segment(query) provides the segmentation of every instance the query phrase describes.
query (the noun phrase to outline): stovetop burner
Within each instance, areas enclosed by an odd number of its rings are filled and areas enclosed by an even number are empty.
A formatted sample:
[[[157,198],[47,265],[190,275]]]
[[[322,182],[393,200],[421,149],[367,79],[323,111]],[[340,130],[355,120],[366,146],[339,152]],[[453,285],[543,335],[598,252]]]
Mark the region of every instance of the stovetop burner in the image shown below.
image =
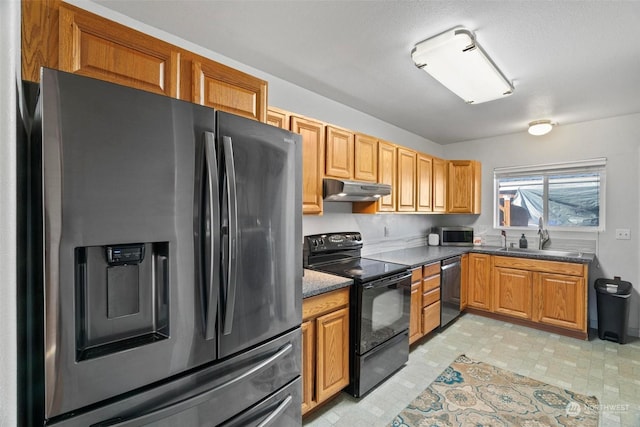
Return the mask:
[[[319,235],[305,236],[304,249],[304,261],[305,267],[353,279],[358,283],[366,282],[405,271],[410,267],[402,264],[388,262],[360,257],[360,251],[363,245],[361,235],[357,233],[332,233]]]

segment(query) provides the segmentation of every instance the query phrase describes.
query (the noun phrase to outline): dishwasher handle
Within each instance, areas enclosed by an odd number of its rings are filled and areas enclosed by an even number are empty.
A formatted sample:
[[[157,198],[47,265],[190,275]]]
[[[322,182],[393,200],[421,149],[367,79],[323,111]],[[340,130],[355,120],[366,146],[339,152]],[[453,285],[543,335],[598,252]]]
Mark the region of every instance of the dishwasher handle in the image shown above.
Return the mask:
[[[460,256],[456,256],[456,257],[449,258],[442,261],[441,266],[441,270],[445,270],[456,267],[456,266],[460,265],[461,261],[461,257]]]

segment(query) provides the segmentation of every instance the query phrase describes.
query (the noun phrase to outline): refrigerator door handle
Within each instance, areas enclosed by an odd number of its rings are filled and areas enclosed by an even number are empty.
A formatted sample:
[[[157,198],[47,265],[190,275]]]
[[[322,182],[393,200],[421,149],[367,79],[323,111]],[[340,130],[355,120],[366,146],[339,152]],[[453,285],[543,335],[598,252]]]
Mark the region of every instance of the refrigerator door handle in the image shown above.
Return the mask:
[[[225,169],[226,173],[228,217],[228,250],[229,252],[227,270],[226,297],[223,330],[223,335],[228,335],[232,332],[233,317],[235,304],[236,286],[238,262],[238,211],[235,169],[232,140],[229,136],[222,137],[223,143]]]
[[[220,270],[219,259],[220,236],[218,230],[220,230],[220,216],[218,206],[219,197],[218,182],[218,171],[215,144],[215,135],[211,132],[204,132],[205,165],[207,178],[206,183],[206,189],[208,196],[208,201],[210,229],[209,255],[206,261],[205,275],[206,297],[207,302],[204,315],[205,327],[205,339],[208,340],[214,339],[216,335],[216,323],[218,299],[219,287],[219,274],[216,273]]]
[[[289,407],[293,400],[293,397],[289,394],[275,409],[272,413],[259,424],[258,423],[257,427],[267,427],[272,425],[285,410]]]
[[[244,380],[263,370],[277,360],[293,350],[293,344],[290,342],[283,346],[274,354],[240,375],[230,380],[211,389],[169,405],[147,413],[136,415],[131,418],[124,418],[118,417],[94,424],[90,427],[125,427],[144,426],[199,405],[212,399],[216,394],[221,392],[225,388],[233,384]],[[279,411],[281,404],[272,415]],[[263,423],[269,421],[268,417]]]

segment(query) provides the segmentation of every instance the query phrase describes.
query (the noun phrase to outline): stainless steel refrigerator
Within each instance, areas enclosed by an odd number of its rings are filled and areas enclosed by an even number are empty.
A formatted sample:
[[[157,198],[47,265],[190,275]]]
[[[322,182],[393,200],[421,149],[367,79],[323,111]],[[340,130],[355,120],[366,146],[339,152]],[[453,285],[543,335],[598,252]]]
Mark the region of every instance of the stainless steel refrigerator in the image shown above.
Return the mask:
[[[105,426],[297,426],[301,424],[301,153],[300,135],[206,107],[81,76],[43,68],[36,111],[25,161],[30,164],[25,182],[24,240],[24,280],[20,285],[23,302],[20,308],[20,413],[24,425]]]

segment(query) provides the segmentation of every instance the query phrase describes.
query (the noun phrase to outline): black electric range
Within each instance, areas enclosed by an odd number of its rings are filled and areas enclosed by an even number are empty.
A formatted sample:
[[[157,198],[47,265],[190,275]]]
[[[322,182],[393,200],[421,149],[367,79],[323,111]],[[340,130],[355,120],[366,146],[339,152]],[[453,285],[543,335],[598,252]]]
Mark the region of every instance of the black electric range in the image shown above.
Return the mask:
[[[387,262],[360,257],[363,242],[359,232],[350,233],[333,233],[305,236],[304,243],[304,267],[353,279],[354,283],[350,291],[350,348],[352,353],[350,359],[350,384],[345,390],[357,398],[366,394],[404,365],[408,359],[409,345],[408,334],[410,311],[411,274],[407,265]]]
[[[410,266],[366,258],[360,256],[363,245],[361,234],[356,232],[349,233],[331,233],[305,236],[304,243],[304,267],[353,279],[355,283],[365,283],[406,271]]]

